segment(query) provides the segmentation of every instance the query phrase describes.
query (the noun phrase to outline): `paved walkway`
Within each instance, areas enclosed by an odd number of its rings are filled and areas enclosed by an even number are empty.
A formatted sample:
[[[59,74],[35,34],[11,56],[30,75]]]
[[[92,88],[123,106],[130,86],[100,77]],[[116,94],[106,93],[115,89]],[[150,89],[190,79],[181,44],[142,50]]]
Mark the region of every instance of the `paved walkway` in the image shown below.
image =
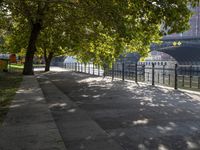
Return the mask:
[[[66,150],[65,146],[61,137],[58,130],[54,120],[48,108],[42,92],[34,76],[26,76],[23,81],[14,99],[11,104],[9,112],[4,123],[0,128],[0,150]]]
[[[111,138],[109,134],[108,134],[89,116],[88,115],[85,111],[79,108],[77,104],[72,101],[52,83],[46,76],[42,75],[37,77],[40,83],[40,85],[42,89],[49,107],[55,120],[59,130],[68,150],[124,150],[116,141]]]
[[[177,91],[160,87],[154,87],[146,85],[138,85],[128,82],[115,81],[113,82],[109,79],[65,71],[61,69],[60,72],[52,72],[36,75],[38,83],[34,76],[24,77],[24,80],[11,105],[10,110],[5,121],[0,129],[0,150],[93,150],[200,150],[200,94]]]
[[[56,121],[58,127],[65,143],[68,143],[67,148],[69,150],[79,150],[83,149],[88,150],[94,150],[103,149],[109,146],[107,149],[111,150],[110,145],[114,145],[116,146],[115,150],[121,149],[128,150],[187,150],[200,149],[200,95],[158,87],[154,87],[146,85],[137,85],[133,83],[117,81],[112,82],[109,80],[98,77],[93,77],[88,75],[69,72],[52,72],[46,75],[46,79],[40,79],[41,86],[47,99],[48,104],[52,106],[51,110]],[[58,94],[54,93],[51,94],[50,90],[55,91],[59,90],[61,96],[56,98],[55,102],[52,97],[53,96]],[[102,140],[106,146],[100,147]],[[66,98],[65,95],[68,95],[73,102]],[[59,103],[55,103],[58,99]],[[43,84],[48,82],[48,85]],[[49,90],[44,90],[49,88]]]

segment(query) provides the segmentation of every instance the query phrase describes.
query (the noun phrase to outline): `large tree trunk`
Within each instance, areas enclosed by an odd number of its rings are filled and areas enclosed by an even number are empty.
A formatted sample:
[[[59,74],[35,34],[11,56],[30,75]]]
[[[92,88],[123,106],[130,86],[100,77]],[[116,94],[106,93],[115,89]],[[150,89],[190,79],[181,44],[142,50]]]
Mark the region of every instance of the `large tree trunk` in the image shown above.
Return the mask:
[[[29,41],[28,46],[26,53],[25,62],[23,72],[24,75],[32,75],[34,74],[33,67],[33,62],[34,54],[36,50],[36,42],[39,34],[41,30],[41,25],[40,23],[37,23],[33,24],[31,33]]]
[[[47,57],[46,51],[45,49],[44,53],[45,61],[45,72],[46,72],[50,71],[50,67],[51,61],[53,57],[53,52],[50,52],[48,56]]]

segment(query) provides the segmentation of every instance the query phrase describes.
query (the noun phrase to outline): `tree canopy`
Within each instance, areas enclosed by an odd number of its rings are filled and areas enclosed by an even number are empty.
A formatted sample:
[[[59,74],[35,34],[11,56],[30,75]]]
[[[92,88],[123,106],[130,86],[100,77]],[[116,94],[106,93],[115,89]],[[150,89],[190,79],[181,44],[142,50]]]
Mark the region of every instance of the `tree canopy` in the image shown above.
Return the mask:
[[[34,55],[38,48],[49,49],[53,51],[65,50],[65,52],[76,57],[84,62],[89,61],[93,61],[100,64],[114,61],[120,54],[124,54],[128,52],[138,51],[141,55],[145,55],[148,51],[151,43],[159,42],[163,35],[182,32],[189,29],[189,20],[192,14],[189,6],[193,6],[197,5],[198,0],[166,0],[162,1],[158,0],[145,0],[143,1],[133,0],[53,0],[0,0],[0,25],[1,23],[0,32],[3,37],[9,41],[8,45],[12,46],[12,49],[14,44],[16,49],[25,48],[26,49],[26,57],[24,69],[24,74],[33,74],[33,68],[32,64]],[[7,31],[6,37],[2,34],[3,29]],[[4,24],[9,21],[7,26]],[[49,36],[43,36],[47,34]],[[44,46],[45,42],[47,46]]]

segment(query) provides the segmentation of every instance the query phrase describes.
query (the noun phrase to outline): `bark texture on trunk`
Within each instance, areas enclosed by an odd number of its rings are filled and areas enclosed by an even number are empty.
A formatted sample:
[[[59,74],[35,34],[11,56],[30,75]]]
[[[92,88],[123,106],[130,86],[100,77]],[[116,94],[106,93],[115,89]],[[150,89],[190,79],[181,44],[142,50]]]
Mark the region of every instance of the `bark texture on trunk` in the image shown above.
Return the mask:
[[[45,72],[46,72],[50,71],[50,67],[51,61],[53,57],[53,52],[50,52],[48,56],[47,55],[46,50],[44,50],[45,66]]]
[[[36,51],[36,42],[41,29],[41,25],[40,23],[36,23],[34,24],[33,24],[31,33],[29,41],[28,46],[26,53],[24,66],[23,73],[25,75],[32,75],[34,74],[33,67],[33,61],[34,55]]]

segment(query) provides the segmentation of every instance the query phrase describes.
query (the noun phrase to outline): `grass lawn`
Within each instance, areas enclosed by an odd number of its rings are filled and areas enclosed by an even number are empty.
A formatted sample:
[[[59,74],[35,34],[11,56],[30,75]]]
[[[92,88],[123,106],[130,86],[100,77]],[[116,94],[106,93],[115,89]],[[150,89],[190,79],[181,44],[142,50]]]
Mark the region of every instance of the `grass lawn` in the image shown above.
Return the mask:
[[[9,67],[9,71],[12,72],[22,72],[24,67],[23,64],[10,64]]]
[[[8,111],[10,103],[14,96],[16,91],[18,88],[22,80],[22,75],[18,73],[4,73],[0,72],[0,125],[1,125]]]
[[[22,72],[23,71],[24,65],[22,64],[10,64],[9,66],[9,70],[12,72]],[[45,64],[33,64],[33,67],[37,68],[38,67],[45,67]]]

